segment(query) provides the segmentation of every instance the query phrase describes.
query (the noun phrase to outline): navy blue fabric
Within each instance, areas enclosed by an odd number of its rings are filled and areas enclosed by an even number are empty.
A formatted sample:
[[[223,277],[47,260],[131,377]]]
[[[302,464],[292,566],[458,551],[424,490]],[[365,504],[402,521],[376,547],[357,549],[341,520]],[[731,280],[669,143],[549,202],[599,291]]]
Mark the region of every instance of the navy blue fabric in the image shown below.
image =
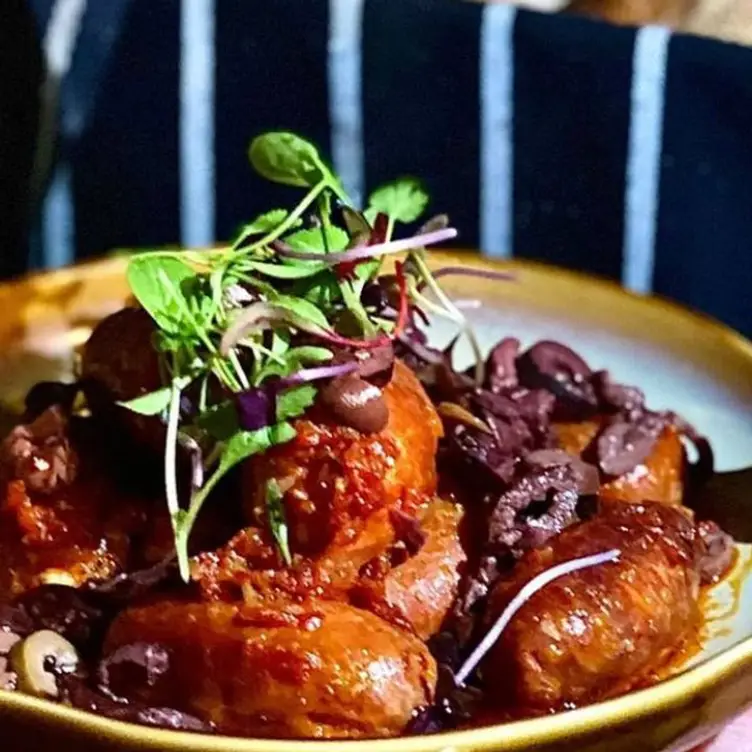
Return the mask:
[[[387,0],[372,0],[366,7],[363,28],[364,141],[366,153],[366,181],[369,189],[401,175],[414,175],[423,179],[429,191],[432,210],[451,213],[452,222],[460,230],[460,243],[466,247],[478,247],[479,163],[479,114],[478,107],[480,6],[448,0],[420,0],[404,3]]]
[[[514,24],[512,222],[514,255],[543,260],[618,278],[624,261],[625,208],[635,32],[566,16],[549,16],[520,11]],[[121,0],[121,16],[108,26],[96,18],[105,4],[90,0],[69,80],[64,83],[62,156],[70,159],[74,183],[75,235],[79,257],[96,255],[118,246],[150,246],[180,241],[180,0]],[[665,119],[653,266],[655,290],[695,306],[752,335],[752,269],[746,248],[752,235],[752,155],[747,144],[752,127],[752,50],[711,41],[676,36],[670,43],[665,96]],[[482,70],[482,6],[457,0],[365,0],[362,36],[362,78],[363,166],[368,189],[405,172],[423,178],[432,194],[432,210],[449,212],[467,247],[480,242],[482,166],[495,156],[483,154]],[[328,68],[329,4],[328,0],[217,0],[215,59],[215,190],[217,239],[227,239],[246,218],[288,199],[284,191],[254,178],[245,157],[250,136],[268,128],[285,128],[301,132],[331,153]],[[41,40],[53,0],[29,0],[36,12]],[[112,41],[102,46],[102,25]],[[0,150],[0,171],[8,171]],[[28,64],[38,51],[28,50]],[[84,102],[77,111],[69,102]]]
[[[620,276],[631,74],[634,31],[578,19],[521,12],[516,19],[515,38],[514,193],[515,204],[514,251],[517,256],[564,265],[615,278]]]
[[[672,41],[668,67],[666,111],[662,168],[655,279],[656,291],[712,313],[738,329],[752,334],[752,154],[750,138],[752,132],[752,50],[678,35]]]
[[[177,88],[179,53],[179,2],[154,2],[133,0],[123,17],[123,24],[114,50],[97,92],[98,99],[85,131],[70,148],[73,168],[77,250],[80,257],[90,257],[118,247],[151,246],[175,243],[179,237],[178,108]],[[79,47],[74,62],[85,55],[86,47]]]
[[[22,0],[4,0],[0,21],[0,82],[0,275],[5,277],[19,274],[27,267],[29,250],[28,236],[29,228],[29,177],[32,165],[38,122],[38,93],[42,78],[41,57],[34,43],[36,31],[33,18]]]
[[[329,153],[329,130],[327,96],[326,56],[328,21],[327,3],[295,0],[275,0],[271,3],[242,0],[221,0],[217,5],[216,30],[217,52],[215,114],[216,132],[215,145],[217,180],[217,238],[228,238],[244,221],[274,206],[285,205],[297,194],[262,180],[252,172],[247,157],[249,139],[257,133],[271,129],[284,129],[299,133],[317,144],[324,154]]]

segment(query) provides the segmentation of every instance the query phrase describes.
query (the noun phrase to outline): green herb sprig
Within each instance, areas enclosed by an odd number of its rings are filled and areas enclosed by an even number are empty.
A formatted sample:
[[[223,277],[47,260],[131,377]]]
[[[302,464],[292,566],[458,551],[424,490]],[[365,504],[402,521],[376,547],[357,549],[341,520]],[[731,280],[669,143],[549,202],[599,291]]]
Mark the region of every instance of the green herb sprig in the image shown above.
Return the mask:
[[[271,181],[306,190],[294,209],[273,208],[244,225],[231,245],[207,250],[159,251],[131,255],[126,275],[133,294],[158,327],[155,341],[166,376],[165,386],[121,405],[142,415],[160,416],[166,426],[164,464],[166,497],[181,576],[189,580],[189,537],[203,504],[225,476],[242,461],[295,438],[294,419],[302,415],[315,400],[317,389],[306,380],[327,373],[335,345],[345,342],[356,348],[393,336],[396,324],[363,304],[363,292],[377,277],[397,224],[415,222],[427,208],[428,195],[416,179],[404,178],[374,191],[364,212],[352,206],[342,185],[312,144],[289,132],[271,132],[253,139],[247,156],[258,174]],[[404,268],[409,276],[403,286],[425,309],[442,313],[464,327],[464,319],[431,277],[419,236]],[[179,498],[177,475],[177,446],[187,436],[200,447],[205,480],[184,499]],[[282,492],[275,483],[266,488],[267,522],[283,563],[292,563]],[[273,415],[255,427],[241,408],[248,403],[271,406]],[[318,346],[299,342],[301,332],[320,339]],[[429,301],[419,290],[427,284],[436,299]],[[387,221],[383,237],[378,237],[374,227]],[[354,262],[338,263],[340,256],[356,255]],[[181,407],[186,399],[193,408],[187,417]]]

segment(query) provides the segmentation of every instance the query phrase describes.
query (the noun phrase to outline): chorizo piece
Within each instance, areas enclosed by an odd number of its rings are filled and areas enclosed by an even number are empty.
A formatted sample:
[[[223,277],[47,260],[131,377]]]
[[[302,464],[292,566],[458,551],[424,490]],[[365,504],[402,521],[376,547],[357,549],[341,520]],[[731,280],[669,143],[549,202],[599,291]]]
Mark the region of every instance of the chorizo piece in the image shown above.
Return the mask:
[[[438,499],[429,505],[420,520],[420,529],[425,538],[417,551],[402,563],[372,577],[367,577],[350,593],[354,603],[375,613],[397,625],[406,627],[424,640],[438,632],[458,593],[461,569],[467,558],[460,539],[461,507],[450,502]]]
[[[565,575],[536,593],[517,613],[487,659],[483,670],[490,676],[505,676],[505,682],[488,682],[489,690],[505,708],[520,708],[527,712],[547,712],[587,704],[623,693],[647,680],[654,671],[661,669],[686,642],[695,638],[701,621],[698,599],[701,544],[693,520],[679,508],[656,503],[630,504],[605,501],[603,510],[590,520],[565,530],[541,549],[530,551],[520,561],[509,579],[499,584],[490,598],[487,616],[489,622],[498,616],[514,595],[534,576],[558,563],[616,548],[621,551],[620,560]]]
[[[276,605],[273,610],[227,603],[192,603],[164,601],[125,610],[112,625],[106,644],[106,653],[133,642],[159,643],[170,654],[170,668],[155,681],[132,687],[111,689],[151,704],[180,708],[214,724],[224,733],[283,738],[353,738],[395,736],[403,730],[415,709],[432,701],[436,680],[436,664],[422,642],[369,613],[343,603],[315,601],[299,605]]]
[[[284,493],[284,502],[292,551],[309,556],[319,555],[332,545],[343,545],[357,536],[363,527],[363,521],[379,509],[402,505],[410,513],[435,491],[437,481],[435,456],[442,429],[439,417],[417,378],[402,362],[394,363],[393,377],[382,393],[390,415],[385,430],[375,434],[365,434],[333,422],[323,409],[313,410],[307,418],[295,421],[297,436],[291,441],[275,448],[245,464],[244,487],[247,491],[250,516],[256,520],[263,516],[267,481],[274,478]]]
[[[683,497],[683,478],[685,466],[685,455],[680,436],[675,428],[669,426],[663,430],[647,460],[622,477],[605,479],[601,487],[600,496],[631,502],[640,502],[644,500],[656,501],[668,504],[680,504]],[[588,448],[600,429],[600,421],[585,421],[578,423],[562,423],[554,424],[554,429],[561,447],[570,453],[580,455]]]

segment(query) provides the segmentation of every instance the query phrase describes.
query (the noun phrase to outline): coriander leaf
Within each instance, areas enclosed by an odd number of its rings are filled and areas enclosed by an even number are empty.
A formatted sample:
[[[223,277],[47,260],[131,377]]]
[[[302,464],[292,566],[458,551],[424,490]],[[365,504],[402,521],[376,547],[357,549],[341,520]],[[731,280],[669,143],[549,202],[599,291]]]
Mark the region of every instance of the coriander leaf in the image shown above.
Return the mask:
[[[413,178],[401,178],[378,189],[370,195],[367,215],[370,220],[377,213],[384,213],[393,221],[408,223],[415,221],[424,211],[428,203],[429,197],[419,181]]]
[[[276,414],[278,421],[299,417],[314,403],[317,390],[312,384],[304,384],[303,385],[289,389],[277,395]]]
[[[338,252],[346,249],[349,242],[349,235],[337,226],[329,225],[325,227],[310,228],[299,230],[285,237],[284,242],[296,251],[304,251],[313,252],[320,251],[324,253],[328,248],[328,252]],[[326,245],[323,241],[326,237]]]
[[[188,280],[197,278],[195,272],[183,261],[178,258],[153,255],[146,253],[131,258],[127,270],[127,280],[133,294],[162,330],[168,334],[177,334],[180,330],[185,318],[184,312],[188,305],[181,290],[182,283]]]
[[[254,169],[263,177],[271,181],[299,187],[312,187],[327,177],[329,172],[324,165],[315,146],[294,134],[287,132],[270,132],[257,137],[251,143],[249,150],[249,159]]]
[[[291,565],[292,559],[289,547],[289,542],[288,529],[283,501],[283,495],[278,483],[275,479],[271,479],[267,482],[266,489],[266,505],[267,517],[270,529],[284,561],[287,566]]]

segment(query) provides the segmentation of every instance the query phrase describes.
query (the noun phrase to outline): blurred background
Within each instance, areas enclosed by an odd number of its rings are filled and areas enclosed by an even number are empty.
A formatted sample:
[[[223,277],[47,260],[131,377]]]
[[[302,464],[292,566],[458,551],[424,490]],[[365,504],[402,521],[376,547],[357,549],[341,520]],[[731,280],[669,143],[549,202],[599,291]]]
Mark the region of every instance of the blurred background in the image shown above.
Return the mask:
[[[293,130],[319,143],[356,198],[387,179],[411,173],[426,181],[434,211],[448,212],[461,233],[459,244],[494,256],[536,259],[607,276],[640,293],[655,292],[694,306],[752,335],[752,148],[752,49],[752,7],[747,0],[534,0],[520,4],[451,0],[2,0],[0,43],[0,275],[7,277],[111,253],[113,249],[182,244],[200,246],[230,237],[245,219],[285,199],[280,190],[256,181],[245,158],[251,136],[272,127]]]

